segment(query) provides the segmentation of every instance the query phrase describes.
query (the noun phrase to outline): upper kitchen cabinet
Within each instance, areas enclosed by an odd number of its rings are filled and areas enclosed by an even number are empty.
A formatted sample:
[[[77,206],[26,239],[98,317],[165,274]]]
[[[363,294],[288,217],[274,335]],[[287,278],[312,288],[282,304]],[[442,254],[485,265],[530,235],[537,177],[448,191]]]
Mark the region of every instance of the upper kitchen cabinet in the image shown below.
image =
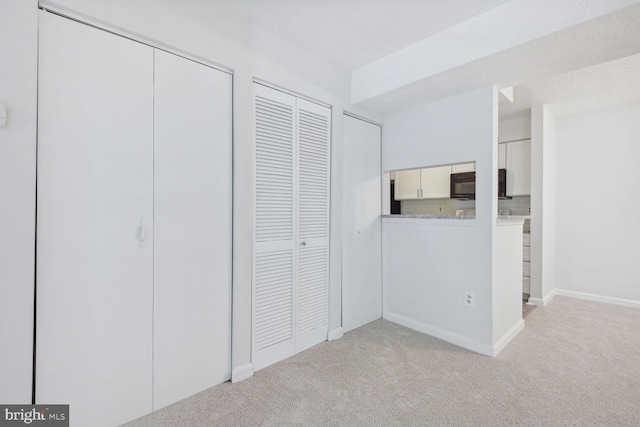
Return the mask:
[[[443,198],[450,198],[450,184],[451,166],[442,166],[440,167],[434,167],[421,169],[421,177],[420,181],[421,185],[420,195],[422,199]]]
[[[414,169],[412,170],[408,170],[396,171],[395,174],[394,198],[398,200],[420,199],[421,173],[420,169]]]
[[[500,145],[506,145],[506,158],[507,180],[507,196],[519,196],[530,195],[531,179],[530,173],[531,169],[531,140],[523,140]]]
[[[472,163],[467,163],[452,165],[451,168],[451,173],[456,173],[471,172],[475,171],[475,162],[470,162]]]
[[[442,198],[450,198],[450,182],[451,166],[444,166],[418,169],[399,171],[395,171],[395,192],[394,196],[396,200],[427,199]]]

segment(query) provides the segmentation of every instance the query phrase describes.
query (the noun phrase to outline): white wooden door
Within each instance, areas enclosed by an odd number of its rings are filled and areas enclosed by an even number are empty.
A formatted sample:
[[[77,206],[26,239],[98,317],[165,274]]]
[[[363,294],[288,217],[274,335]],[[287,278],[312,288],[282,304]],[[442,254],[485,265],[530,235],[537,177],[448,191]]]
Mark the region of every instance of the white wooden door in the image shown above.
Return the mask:
[[[103,426],[118,425],[152,411],[153,163],[153,48],[44,12],[40,12],[40,27],[37,252],[37,312],[36,403],[70,403],[71,426]]]
[[[154,93],[155,97],[154,132],[154,306],[154,409],[160,408],[230,379],[231,369],[231,253],[232,206],[231,145],[232,126],[231,117],[231,75],[159,50],[155,50]]]
[[[256,200],[255,221],[253,312],[253,363],[255,369],[261,369],[327,339],[328,328],[328,291],[329,175],[330,109],[279,91],[256,84],[255,89],[256,162],[255,193]]]
[[[397,200],[420,199],[420,169],[413,169],[409,170],[396,171],[395,174],[394,198]]]
[[[255,95],[255,231],[253,282],[253,363],[256,370],[267,366],[295,354],[294,296],[296,247],[296,181],[295,176],[296,142],[296,98],[292,96],[254,83]]]
[[[343,207],[342,280],[342,326],[345,333],[382,317],[381,243],[381,163],[380,159],[381,127],[346,115],[344,119],[343,178]]]
[[[331,112],[329,108],[297,98],[297,140],[298,144],[297,157],[297,184],[298,188],[297,209],[297,237],[298,249],[297,258],[296,321],[297,325],[296,352],[302,351],[327,339],[328,327],[329,242],[329,204],[330,188],[329,171]]]

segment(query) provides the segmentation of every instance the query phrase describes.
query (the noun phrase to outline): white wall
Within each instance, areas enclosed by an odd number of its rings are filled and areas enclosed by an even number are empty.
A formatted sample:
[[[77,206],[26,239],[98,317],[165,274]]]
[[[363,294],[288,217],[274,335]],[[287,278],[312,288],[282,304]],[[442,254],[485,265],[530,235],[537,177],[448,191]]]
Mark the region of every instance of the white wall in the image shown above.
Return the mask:
[[[0,130],[0,388],[0,403],[31,403],[34,281],[35,207],[37,88],[37,0],[0,0],[0,62],[0,104],[7,105],[9,117],[8,125]]]
[[[493,106],[494,88],[486,87],[390,115],[385,117],[385,126],[383,132],[382,162],[384,171],[388,171],[454,163],[476,162],[476,214],[479,221],[489,221],[495,214],[497,207],[493,195],[497,193],[497,181],[494,177],[497,166],[497,143],[493,143],[495,138]],[[494,192],[493,186],[494,182],[496,187]]]
[[[155,45],[201,58],[220,65],[234,72],[234,270],[233,299],[233,379],[238,380],[251,374],[251,276],[252,272],[254,163],[253,79],[257,78],[298,93],[320,100],[333,106],[332,141],[332,189],[330,283],[330,328],[338,329],[341,324],[340,242],[341,230],[343,108],[380,122],[382,117],[349,105],[350,76],[348,72],[286,40],[280,38],[225,11],[220,3],[189,0],[178,2],[166,0],[142,0],[134,2],[126,0],[60,0],[43,2],[46,7],[52,7],[77,18],[132,35]],[[5,134],[14,136],[12,128],[0,129],[2,140],[0,144],[3,179],[0,183],[0,193],[3,197],[0,225],[3,231],[0,247],[3,255],[1,275],[3,290],[6,283],[11,283],[11,298],[3,298],[12,308],[0,312],[11,321],[2,321],[2,338],[5,338],[5,325],[11,325],[12,330],[6,332],[7,337],[30,343],[32,338],[33,267],[36,106],[36,54],[37,26],[36,1],[2,0],[0,32],[11,43],[2,43],[3,60],[0,101],[10,105],[16,141],[5,146]],[[32,364],[30,356],[16,354],[12,363]],[[4,385],[4,367],[9,372],[15,366],[7,362],[1,364]],[[23,387],[30,395],[31,381],[29,368],[29,383]],[[18,396],[18,388],[13,388],[10,396]],[[10,357],[3,350],[1,357]],[[19,401],[26,401],[20,394]]]
[[[495,355],[521,328],[522,257],[522,225],[501,227],[497,225],[498,108],[496,88],[487,87],[386,116],[383,132],[383,170],[387,171],[451,163],[476,162],[476,218],[471,220],[388,218],[383,219],[383,317],[484,354]],[[475,307],[467,307],[464,303],[467,290],[475,294]]]
[[[492,220],[491,224],[492,230],[492,266],[491,289],[492,301],[492,354],[498,354],[524,326],[522,318],[522,231],[523,221],[514,222]],[[498,121],[499,113],[497,95],[493,98],[493,137],[492,142],[494,160],[492,166],[494,171],[498,170],[497,148],[501,135],[507,140],[521,139],[530,129],[530,118],[526,116],[504,121]],[[496,218],[498,181],[496,177],[493,181],[491,202],[493,207],[492,218]]]
[[[640,226],[640,195],[637,190],[640,179],[640,104],[605,111],[557,119],[557,286],[561,289],[635,301],[637,306],[640,301]]]
[[[556,120],[546,106],[533,106],[531,116],[532,127],[531,148],[531,249],[530,296],[529,302],[543,306],[553,294],[556,284],[556,188],[557,184],[556,173]]]
[[[432,103],[423,105],[385,117],[385,126],[383,130],[383,169],[387,171],[425,166],[476,161],[477,174],[476,220],[439,221],[430,220],[386,219],[383,223],[383,297],[384,317],[392,320],[407,319],[435,331],[439,330],[467,341],[467,345],[492,346],[492,340],[492,225],[495,221],[497,205],[494,189],[497,193],[497,181],[494,171],[497,167],[497,136],[494,127],[494,105],[497,101],[497,93],[491,86]],[[476,307],[471,308],[464,305],[465,290],[476,294]]]
[[[522,227],[520,223],[512,223],[506,222],[496,227],[493,236],[493,286],[492,290],[493,322],[493,344],[501,350],[501,340],[507,340],[512,338],[511,334],[518,331],[524,326],[522,322]],[[517,247],[521,250],[513,250]]]
[[[490,227],[481,227],[473,220],[439,220],[427,219],[383,218],[383,317],[387,319],[439,337],[459,345],[489,354],[492,343],[492,327],[491,244]],[[474,292],[476,300],[475,309],[464,305],[465,291]]]

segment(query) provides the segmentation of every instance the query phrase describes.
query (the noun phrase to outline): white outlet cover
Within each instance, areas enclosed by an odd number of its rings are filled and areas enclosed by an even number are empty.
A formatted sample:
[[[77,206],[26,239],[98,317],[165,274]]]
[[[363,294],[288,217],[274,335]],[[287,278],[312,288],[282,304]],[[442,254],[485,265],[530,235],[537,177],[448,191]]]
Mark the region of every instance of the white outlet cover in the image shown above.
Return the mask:
[[[472,307],[475,307],[475,294],[476,293],[467,291],[466,293],[465,291],[465,305]]]

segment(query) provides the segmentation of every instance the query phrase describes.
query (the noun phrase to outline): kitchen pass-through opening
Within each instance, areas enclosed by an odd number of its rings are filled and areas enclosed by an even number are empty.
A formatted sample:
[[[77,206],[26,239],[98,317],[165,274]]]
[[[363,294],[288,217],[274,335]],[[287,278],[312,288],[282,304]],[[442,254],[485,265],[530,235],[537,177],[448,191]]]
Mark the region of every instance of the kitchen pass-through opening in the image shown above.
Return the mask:
[[[390,215],[426,215],[449,216],[475,216],[475,162],[466,162],[468,163],[428,166],[418,168],[392,171],[388,172],[388,179],[389,202],[387,208]]]

